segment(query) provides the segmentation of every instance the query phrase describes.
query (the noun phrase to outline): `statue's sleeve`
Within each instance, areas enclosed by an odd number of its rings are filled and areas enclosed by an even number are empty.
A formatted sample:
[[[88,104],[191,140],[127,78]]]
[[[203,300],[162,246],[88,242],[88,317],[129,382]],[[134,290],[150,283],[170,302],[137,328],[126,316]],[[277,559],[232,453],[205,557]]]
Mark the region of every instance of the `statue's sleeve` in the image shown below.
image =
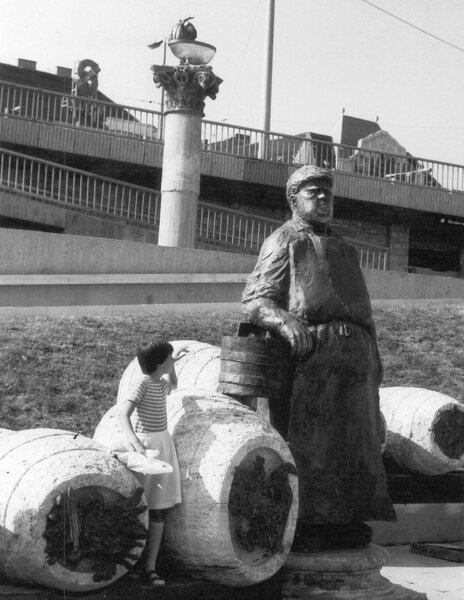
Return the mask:
[[[267,298],[273,300],[281,307],[285,308],[288,304],[289,274],[289,265],[288,242],[285,235],[277,231],[266,239],[263,244],[256,264],[254,269],[248,278],[245,288],[242,295],[242,304],[261,298]]]

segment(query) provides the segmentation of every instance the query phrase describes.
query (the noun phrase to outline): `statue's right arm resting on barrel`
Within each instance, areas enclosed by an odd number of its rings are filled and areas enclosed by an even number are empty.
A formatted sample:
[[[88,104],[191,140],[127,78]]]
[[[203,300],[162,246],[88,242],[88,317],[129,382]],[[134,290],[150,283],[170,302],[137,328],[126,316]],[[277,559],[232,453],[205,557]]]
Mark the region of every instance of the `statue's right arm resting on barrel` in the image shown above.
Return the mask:
[[[290,263],[288,253],[288,237],[282,229],[269,236],[264,242],[255,268],[248,280],[242,296],[242,307],[251,322],[265,329],[276,333],[289,342],[292,349],[292,353],[298,356],[304,356],[311,351],[313,344],[310,330],[286,309],[288,305],[288,293],[290,273]]]

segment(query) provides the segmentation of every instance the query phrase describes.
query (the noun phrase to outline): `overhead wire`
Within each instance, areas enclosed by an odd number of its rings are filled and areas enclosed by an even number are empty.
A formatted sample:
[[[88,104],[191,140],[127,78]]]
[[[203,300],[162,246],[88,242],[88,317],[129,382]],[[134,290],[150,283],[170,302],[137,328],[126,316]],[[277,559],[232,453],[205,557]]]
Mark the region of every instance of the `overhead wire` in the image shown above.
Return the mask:
[[[412,23],[376,5],[368,0],[359,0],[365,3],[382,12],[419,31],[459,51],[464,52],[464,49],[427,31]]]

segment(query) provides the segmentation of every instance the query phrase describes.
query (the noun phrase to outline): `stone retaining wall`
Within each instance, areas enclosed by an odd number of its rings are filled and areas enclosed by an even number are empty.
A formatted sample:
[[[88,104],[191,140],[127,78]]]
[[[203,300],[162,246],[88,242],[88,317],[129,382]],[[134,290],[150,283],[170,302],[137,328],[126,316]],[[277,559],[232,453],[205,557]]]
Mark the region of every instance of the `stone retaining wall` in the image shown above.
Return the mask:
[[[0,306],[73,306],[208,303],[239,303],[245,280],[256,262],[256,257],[232,253],[164,247],[138,242],[10,229],[0,229],[0,283],[2,290]],[[464,279],[364,269],[371,299],[464,299]]]

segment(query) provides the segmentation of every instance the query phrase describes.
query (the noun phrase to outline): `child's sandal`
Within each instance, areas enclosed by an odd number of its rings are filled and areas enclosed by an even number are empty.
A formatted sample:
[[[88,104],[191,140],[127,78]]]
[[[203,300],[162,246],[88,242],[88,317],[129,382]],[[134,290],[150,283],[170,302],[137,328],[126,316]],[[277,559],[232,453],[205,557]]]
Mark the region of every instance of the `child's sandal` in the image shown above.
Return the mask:
[[[166,583],[164,579],[160,578],[154,570],[152,570],[145,572],[146,582],[146,583],[152,587],[160,587],[165,586]]]

